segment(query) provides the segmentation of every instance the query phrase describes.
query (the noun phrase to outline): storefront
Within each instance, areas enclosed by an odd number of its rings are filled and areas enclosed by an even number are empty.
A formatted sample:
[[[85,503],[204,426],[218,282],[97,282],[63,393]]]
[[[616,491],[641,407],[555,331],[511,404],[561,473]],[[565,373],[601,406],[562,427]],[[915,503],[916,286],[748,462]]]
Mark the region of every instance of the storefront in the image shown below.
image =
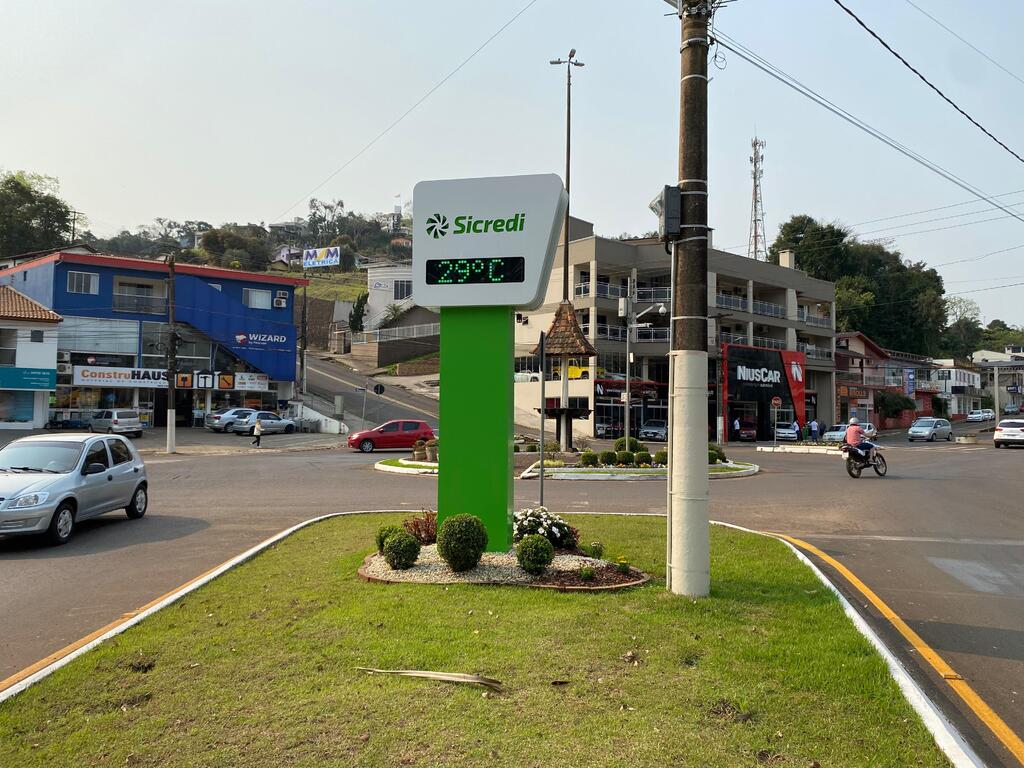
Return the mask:
[[[52,368],[40,368],[0,367],[0,429],[28,429],[44,427],[48,419],[47,409],[50,393],[54,388],[56,381],[56,371]]]
[[[734,345],[723,345],[722,369],[725,385],[723,401],[728,428],[726,432],[731,436],[733,422],[737,421],[755,426],[759,440],[771,440],[774,432],[773,417],[776,422],[791,423],[794,419],[802,426],[807,423],[807,404],[805,355],[801,352],[764,349]],[[781,407],[772,409],[772,400],[777,397],[781,400]]]

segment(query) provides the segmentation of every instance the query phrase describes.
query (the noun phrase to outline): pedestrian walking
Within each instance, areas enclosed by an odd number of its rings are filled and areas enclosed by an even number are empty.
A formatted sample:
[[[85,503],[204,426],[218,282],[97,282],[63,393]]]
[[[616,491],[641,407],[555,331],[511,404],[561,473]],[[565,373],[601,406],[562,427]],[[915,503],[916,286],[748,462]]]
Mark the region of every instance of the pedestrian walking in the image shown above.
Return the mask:
[[[740,426],[740,421],[738,417],[734,419],[733,426],[733,440],[737,441],[739,440]]]
[[[796,434],[796,440],[800,441],[802,439],[801,430],[798,420],[795,418],[792,424],[792,428]]]
[[[810,433],[812,441],[817,442],[819,438],[819,432],[820,430],[819,425],[816,419],[812,419],[810,423]]]
[[[251,444],[258,448],[262,447],[261,446],[261,439],[263,428],[260,419],[256,418],[255,424],[253,430],[254,439]]]

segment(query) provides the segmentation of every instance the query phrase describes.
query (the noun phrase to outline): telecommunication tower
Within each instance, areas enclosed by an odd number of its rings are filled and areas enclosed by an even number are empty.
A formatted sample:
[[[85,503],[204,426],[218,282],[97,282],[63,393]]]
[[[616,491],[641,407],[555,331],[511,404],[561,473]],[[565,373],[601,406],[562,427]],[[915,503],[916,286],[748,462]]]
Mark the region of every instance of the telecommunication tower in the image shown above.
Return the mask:
[[[751,217],[750,224],[747,256],[756,260],[767,261],[764,217],[761,180],[763,175],[764,148],[766,143],[755,136],[751,141],[752,153],[749,159],[751,163],[753,184]]]

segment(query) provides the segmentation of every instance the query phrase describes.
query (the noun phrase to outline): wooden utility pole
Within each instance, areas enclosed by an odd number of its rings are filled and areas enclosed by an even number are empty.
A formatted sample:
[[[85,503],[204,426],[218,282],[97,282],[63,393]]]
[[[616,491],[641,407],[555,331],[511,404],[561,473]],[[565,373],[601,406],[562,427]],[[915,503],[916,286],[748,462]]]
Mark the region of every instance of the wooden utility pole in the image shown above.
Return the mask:
[[[669,505],[668,586],[673,593],[705,597],[710,590],[709,558],[708,476],[706,464],[708,359],[707,278],[708,226],[707,102],[709,27],[715,3],[708,0],[677,0],[682,29],[678,183],[682,197],[681,234],[672,245],[673,294],[672,299],[670,361]]]
[[[176,379],[178,363],[177,358],[178,335],[175,324],[175,255],[173,251],[168,254],[166,261],[168,269],[168,321],[169,329],[167,347],[167,416],[166,439],[166,453],[176,453]]]

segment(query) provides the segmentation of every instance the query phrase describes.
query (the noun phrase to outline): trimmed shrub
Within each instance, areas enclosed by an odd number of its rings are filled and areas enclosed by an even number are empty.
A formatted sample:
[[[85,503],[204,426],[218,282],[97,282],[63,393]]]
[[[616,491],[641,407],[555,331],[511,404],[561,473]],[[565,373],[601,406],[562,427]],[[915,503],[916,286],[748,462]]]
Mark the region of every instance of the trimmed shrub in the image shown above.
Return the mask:
[[[600,464],[607,466],[613,466],[616,462],[616,451],[602,451],[599,455]]]
[[[523,570],[532,575],[541,575],[554,559],[554,549],[551,543],[545,536],[538,534],[533,534],[523,537],[516,547],[516,554],[519,565]]]
[[[616,455],[616,463],[629,466],[633,465],[635,461],[635,457],[633,453],[629,451],[618,451]]]
[[[515,453],[519,453],[521,449],[520,445],[518,444],[514,444],[513,447],[513,452]]]
[[[726,455],[723,448],[719,444],[708,442],[708,451],[717,454],[718,460],[720,462],[727,462]]]
[[[513,523],[513,540],[517,542],[530,535],[537,534],[544,536],[555,547],[570,550],[575,548],[579,538],[578,531],[567,523],[559,516],[548,511],[546,507],[527,508],[520,510],[514,514]]]
[[[526,444],[523,448],[523,452],[538,452],[540,447],[536,444]]]
[[[589,566],[581,566],[579,569],[578,574],[581,580],[586,581],[592,581],[595,577],[596,571],[593,567]]]
[[[488,537],[486,529],[479,518],[468,514],[458,514],[444,519],[437,532],[437,552],[453,571],[460,572],[470,570],[477,565],[487,545]]]
[[[420,543],[415,536],[405,531],[399,531],[387,537],[383,551],[383,557],[391,568],[397,570],[404,570],[412,567],[419,555],[421,547]]]
[[[629,452],[646,451],[647,447],[635,438],[631,437],[629,439],[629,447],[627,449],[625,436],[617,439],[614,444],[615,451],[620,452],[628,450]]]
[[[655,463],[663,466],[667,466],[668,462],[668,452],[664,450],[660,450],[655,453],[653,457],[654,464]]]
[[[719,459],[719,457],[717,453],[713,451],[709,450],[708,453],[708,464],[713,465],[717,463]]]
[[[560,468],[565,466],[565,462],[559,459],[551,459],[545,458],[542,465],[546,468]]]
[[[425,510],[419,515],[415,515],[407,519],[403,523],[404,529],[411,534],[422,544],[432,544],[436,542],[437,532],[437,517],[436,512]]]
[[[579,464],[582,467],[596,467],[598,464],[598,456],[594,451],[587,450],[580,455]]]
[[[635,454],[635,461],[637,465],[650,465],[652,462],[652,457],[650,453],[645,451],[640,451]]]
[[[396,533],[406,532],[401,525],[388,524],[380,527],[375,536],[375,541],[378,553],[383,553],[385,544],[388,538]]]
[[[544,450],[546,454],[553,453],[558,453],[561,449],[560,444],[556,441],[552,440],[544,441]]]

